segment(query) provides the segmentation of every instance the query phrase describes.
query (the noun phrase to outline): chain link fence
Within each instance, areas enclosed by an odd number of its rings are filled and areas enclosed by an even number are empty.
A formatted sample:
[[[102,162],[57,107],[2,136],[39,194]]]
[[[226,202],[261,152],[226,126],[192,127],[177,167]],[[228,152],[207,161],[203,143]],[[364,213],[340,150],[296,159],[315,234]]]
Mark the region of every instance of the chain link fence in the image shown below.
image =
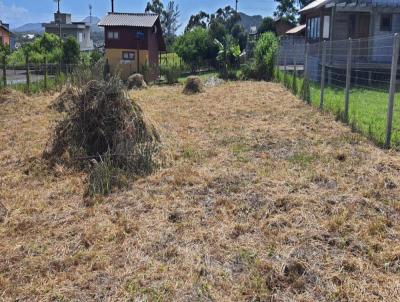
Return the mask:
[[[312,105],[334,113],[341,120],[351,125],[354,130],[361,132],[382,146],[400,148],[400,98],[395,94],[398,86],[398,63],[400,38],[398,34],[360,39],[352,39],[336,41],[326,41],[310,44],[304,44],[304,38],[286,39],[281,39],[277,63],[278,77],[289,88]]]

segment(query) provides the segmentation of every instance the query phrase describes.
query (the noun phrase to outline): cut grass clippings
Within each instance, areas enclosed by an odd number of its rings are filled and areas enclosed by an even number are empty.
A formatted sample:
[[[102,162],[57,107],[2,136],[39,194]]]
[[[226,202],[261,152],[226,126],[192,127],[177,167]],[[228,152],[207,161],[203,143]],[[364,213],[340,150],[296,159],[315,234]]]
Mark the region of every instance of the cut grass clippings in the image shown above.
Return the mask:
[[[127,178],[131,189],[96,198],[89,209],[83,202],[85,174],[58,165],[50,170],[42,163],[41,154],[50,135],[51,124],[62,116],[48,107],[54,97],[40,96],[0,103],[0,202],[5,208],[0,228],[0,300],[59,301],[306,301],[397,301],[400,282],[400,155],[392,150],[382,150],[329,115],[324,114],[298,100],[279,84],[273,82],[226,82],[197,95],[183,96],[181,86],[153,86],[146,90],[131,92],[131,96],[155,124],[163,140],[163,149],[170,153],[171,163],[152,174],[135,182]]]

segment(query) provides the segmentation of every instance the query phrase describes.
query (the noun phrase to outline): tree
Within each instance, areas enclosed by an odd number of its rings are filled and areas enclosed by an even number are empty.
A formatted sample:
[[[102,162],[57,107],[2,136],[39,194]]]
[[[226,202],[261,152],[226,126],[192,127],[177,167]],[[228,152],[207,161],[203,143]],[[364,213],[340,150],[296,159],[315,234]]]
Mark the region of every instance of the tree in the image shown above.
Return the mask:
[[[172,45],[174,40],[176,36],[176,32],[181,25],[178,20],[180,16],[179,6],[173,1],[169,1],[165,10],[164,5],[161,0],[153,0],[147,3],[145,10],[145,12],[151,12],[159,15],[162,28],[164,34],[166,38],[167,49]]]
[[[151,12],[157,14],[161,16],[162,15],[164,10],[164,6],[162,2],[163,1],[157,0],[152,0],[152,1],[147,3],[145,10],[146,13]]]
[[[205,60],[209,59],[209,55],[211,54],[214,47],[212,43],[209,39],[207,30],[201,27],[197,27],[192,30],[183,34],[183,35],[177,38],[173,47],[174,51],[181,57],[183,61],[191,67],[192,71],[196,71],[196,70]]]
[[[210,21],[210,15],[204,12],[205,11],[200,11],[199,13],[190,17],[188,24],[185,29],[185,32],[189,31],[196,27],[201,27],[206,29],[207,28]]]
[[[162,20],[164,29],[164,33],[166,37],[166,41],[167,47],[171,46],[176,36],[177,31],[181,25],[178,20],[180,16],[179,6],[175,5],[174,1],[170,1],[169,3],[168,1],[167,9],[163,11],[163,16]]]
[[[278,3],[275,13],[274,11],[274,16],[276,17],[283,18],[292,23],[295,25],[298,14],[298,9],[300,9],[312,2],[314,0],[276,0],[274,1]]]
[[[235,24],[232,29],[231,32],[231,34],[233,38],[239,46],[241,51],[243,51],[246,47],[248,39],[248,36],[246,32],[245,31],[243,26],[239,24]]]
[[[260,34],[264,33],[265,32],[272,32],[276,34],[276,28],[275,23],[272,17],[267,17],[263,18],[262,22],[256,31]]]
[[[63,44],[63,62],[66,64],[75,64],[79,63],[80,53],[80,49],[79,45],[77,41],[74,37],[70,36],[69,36],[65,42]]]
[[[44,57],[47,56],[48,63],[54,63],[58,62],[62,56],[62,50],[60,46],[60,40],[58,36],[53,34],[46,33],[34,39],[32,42],[26,43],[24,45],[28,44],[30,48],[29,51],[30,61],[33,63],[41,63],[44,61]],[[7,61],[11,64],[24,63],[25,61],[25,57],[24,50],[21,48],[11,53]]]
[[[298,15],[298,10],[296,6],[296,0],[274,0],[278,3],[275,13],[274,11],[274,16],[279,18],[283,18],[292,23],[296,23],[297,13]]]
[[[258,79],[263,79],[268,81],[272,79],[274,74],[274,68],[278,47],[278,41],[274,33],[268,32],[267,33],[263,33],[257,42],[256,47],[254,52],[255,54],[255,60],[256,72]]]
[[[226,78],[228,77],[228,73],[230,69],[236,66],[239,61],[239,58],[241,53],[240,46],[236,43],[234,38],[230,35],[226,35],[222,41],[215,39],[214,43],[218,46],[219,50],[218,54],[217,59],[221,64],[222,62],[223,77]]]

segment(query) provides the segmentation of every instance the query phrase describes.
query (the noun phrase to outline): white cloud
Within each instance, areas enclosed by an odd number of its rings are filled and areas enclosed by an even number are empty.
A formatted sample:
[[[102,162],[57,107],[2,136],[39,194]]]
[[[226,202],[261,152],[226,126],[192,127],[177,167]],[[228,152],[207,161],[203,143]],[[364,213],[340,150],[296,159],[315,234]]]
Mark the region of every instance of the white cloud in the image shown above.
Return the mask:
[[[28,12],[29,13],[27,9],[23,7],[17,6],[15,4],[9,5],[5,5],[3,1],[0,1],[0,20],[1,20],[5,23],[20,23],[25,21],[28,16]]]

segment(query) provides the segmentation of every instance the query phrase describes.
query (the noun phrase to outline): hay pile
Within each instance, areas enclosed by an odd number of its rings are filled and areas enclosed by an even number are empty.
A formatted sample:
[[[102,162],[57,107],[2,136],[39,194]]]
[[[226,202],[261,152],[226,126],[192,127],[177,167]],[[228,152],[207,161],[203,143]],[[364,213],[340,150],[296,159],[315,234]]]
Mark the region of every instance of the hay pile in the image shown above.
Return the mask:
[[[147,88],[147,85],[144,79],[143,75],[139,74],[132,74],[128,79],[127,86],[128,84],[128,89],[140,89]]]
[[[0,104],[6,103],[17,102],[18,102],[27,98],[26,97],[23,93],[12,89],[6,88],[0,90]]]
[[[59,112],[65,112],[69,110],[73,105],[75,101],[78,97],[78,89],[77,89],[71,85],[67,85],[58,96],[50,105],[49,108],[55,110]]]
[[[189,76],[186,80],[184,87],[183,93],[188,94],[194,94],[203,92],[204,88],[203,89],[203,84],[200,78],[196,76]]]
[[[100,182],[105,184],[101,192],[108,191],[108,184],[118,171],[123,171],[131,175],[142,176],[152,172],[157,165],[155,157],[159,150],[159,137],[154,127],[145,122],[141,108],[128,98],[121,81],[114,77],[106,81],[92,80],[79,90],[77,94],[70,99],[71,105],[66,112],[66,117],[56,127],[53,135],[44,153],[44,157],[52,161],[70,164],[76,167],[84,168],[88,166],[88,162],[92,162],[92,173],[102,173],[99,177],[91,175],[90,179],[97,180],[100,176]],[[93,170],[93,161],[95,165]]]

